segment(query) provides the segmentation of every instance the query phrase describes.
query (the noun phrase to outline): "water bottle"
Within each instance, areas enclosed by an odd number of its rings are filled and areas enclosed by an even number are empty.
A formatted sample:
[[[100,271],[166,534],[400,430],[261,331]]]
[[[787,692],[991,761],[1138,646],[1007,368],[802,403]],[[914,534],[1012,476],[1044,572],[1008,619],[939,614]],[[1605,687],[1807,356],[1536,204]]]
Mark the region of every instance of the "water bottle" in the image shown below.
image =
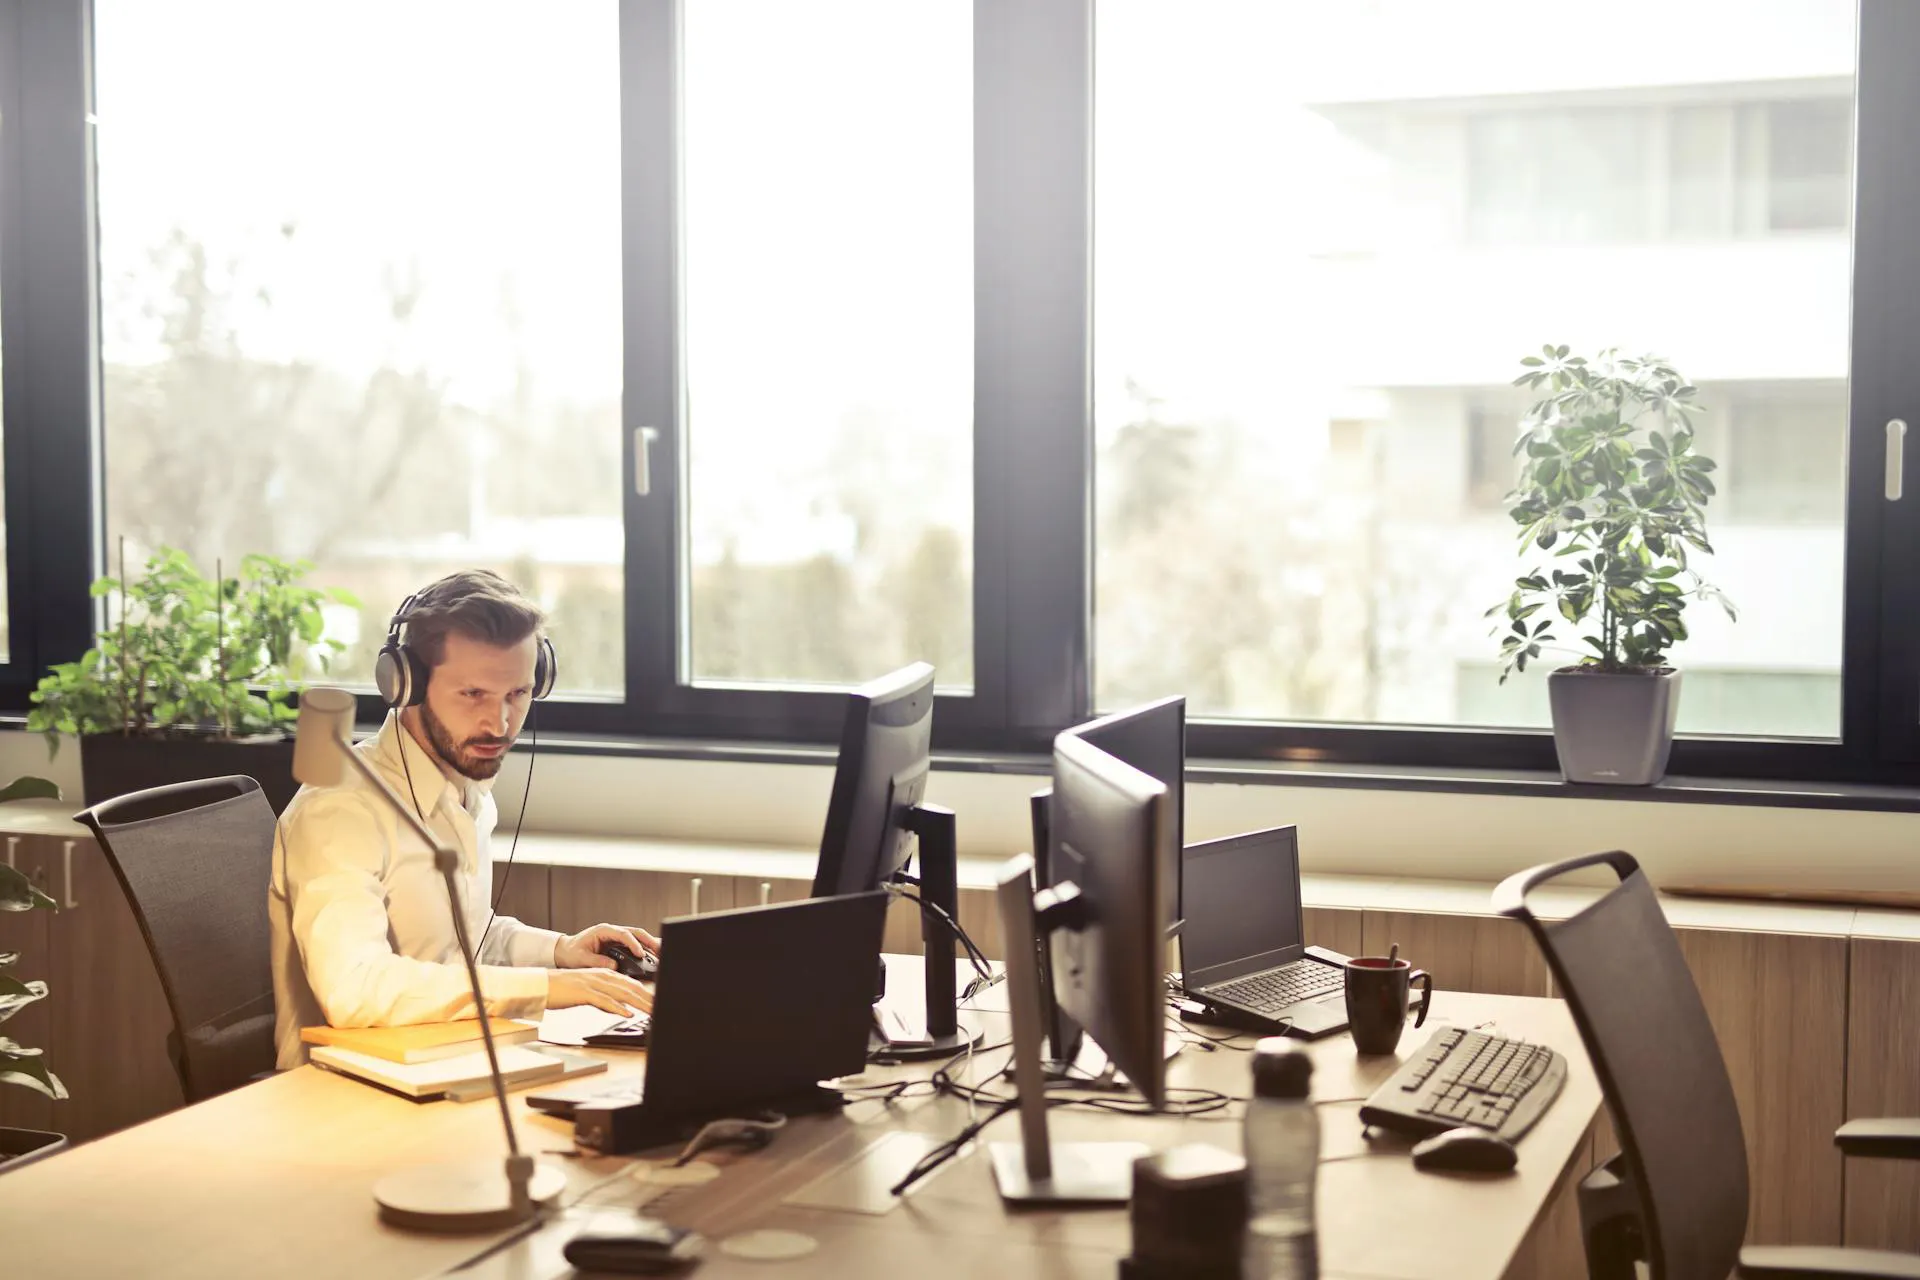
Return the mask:
[[[1259,1041],[1253,1059],[1254,1092],[1246,1110],[1243,1141],[1250,1185],[1250,1215],[1244,1238],[1244,1280],[1314,1280],[1317,1276],[1314,1194],[1320,1143],[1319,1118],[1309,1098],[1312,1064],[1308,1057],[1277,1036]]]

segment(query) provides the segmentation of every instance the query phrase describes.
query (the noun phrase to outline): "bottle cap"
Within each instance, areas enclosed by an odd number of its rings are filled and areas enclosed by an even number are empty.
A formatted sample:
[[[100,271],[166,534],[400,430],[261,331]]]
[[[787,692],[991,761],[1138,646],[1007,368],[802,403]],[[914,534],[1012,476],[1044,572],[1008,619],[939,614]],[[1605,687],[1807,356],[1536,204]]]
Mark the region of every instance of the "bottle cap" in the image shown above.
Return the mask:
[[[1256,1047],[1253,1058],[1254,1093],[1261,1097],[1305,1100],[1309,1095],[1313,1068],[1311,1059],[1303,1052],[1289,1046],[1283,1038],[1270,1037],[1260,1041]]]

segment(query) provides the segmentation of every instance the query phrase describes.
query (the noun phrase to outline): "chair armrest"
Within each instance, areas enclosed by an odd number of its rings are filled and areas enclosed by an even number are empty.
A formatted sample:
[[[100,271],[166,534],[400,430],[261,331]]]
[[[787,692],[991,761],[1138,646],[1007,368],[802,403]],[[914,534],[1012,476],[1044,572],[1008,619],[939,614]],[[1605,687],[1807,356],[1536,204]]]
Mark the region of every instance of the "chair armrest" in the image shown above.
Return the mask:
[[[1743,1280],[1920,1280],[1920,1255],[1874,1250],[1837,1247],[1794,1247],[1743,1248],[1739,1255],[1738,1276]]]
[[[1920,1160],[1920,1118],[1873,1118],[1849,1121],[1836,1131],[1835,1142],[1844,1155],[1867,1157]]]

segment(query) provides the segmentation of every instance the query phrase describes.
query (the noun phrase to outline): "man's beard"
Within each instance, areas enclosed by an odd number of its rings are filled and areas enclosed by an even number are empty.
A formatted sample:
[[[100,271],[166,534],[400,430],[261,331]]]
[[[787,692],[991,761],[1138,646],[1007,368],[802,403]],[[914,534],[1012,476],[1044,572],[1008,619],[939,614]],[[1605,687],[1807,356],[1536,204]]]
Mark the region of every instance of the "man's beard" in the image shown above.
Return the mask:
[[[425,703],[420,706],[422,724],[436,755],[458,773],[472,780],[487,780],[496,776],[504,762],[506,752],[490,757],[472,754],[455,742],[450,732]],[[470,739],[467,746],[500,744],[510,747],[513,739],[487,736]]]

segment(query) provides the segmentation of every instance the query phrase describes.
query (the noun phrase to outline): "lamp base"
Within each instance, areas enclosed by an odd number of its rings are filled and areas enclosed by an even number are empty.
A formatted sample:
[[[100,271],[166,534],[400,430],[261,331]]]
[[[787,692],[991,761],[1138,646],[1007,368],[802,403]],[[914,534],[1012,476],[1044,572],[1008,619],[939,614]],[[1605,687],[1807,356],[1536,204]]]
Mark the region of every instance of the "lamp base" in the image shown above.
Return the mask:
[[[411,1167],[388,1175],[374,1185],[373,1193],[383,1222],[410,1230],[449,1233],[477,1233],[501,1230],[527,1220],[533,1210],[555,1200],[565,1188],[567,1178],[560,1170],[536,1163],[529,1186],[530,1206],[517,1209],[512,1203],[503,1157],[498,1156]]]

